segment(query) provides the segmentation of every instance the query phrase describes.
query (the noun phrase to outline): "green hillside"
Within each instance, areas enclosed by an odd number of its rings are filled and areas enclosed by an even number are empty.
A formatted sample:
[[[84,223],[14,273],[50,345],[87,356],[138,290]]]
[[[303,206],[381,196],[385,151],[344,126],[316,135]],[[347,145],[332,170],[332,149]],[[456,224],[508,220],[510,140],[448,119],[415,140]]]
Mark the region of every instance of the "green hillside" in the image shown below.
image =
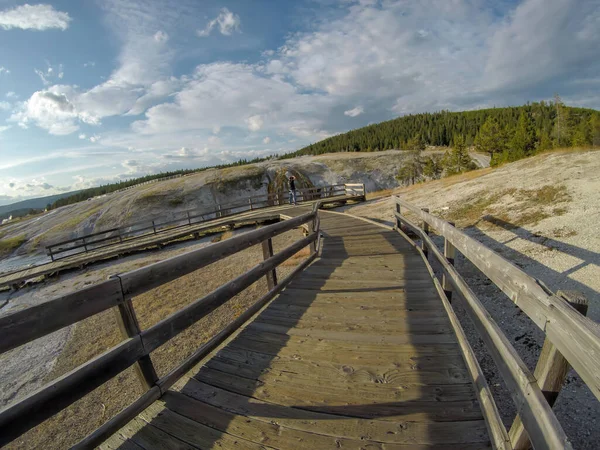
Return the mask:
[[[411,140],[417,139],[430,146],[452,146],[457,138],[465,141],[467,146],[476,146],[479,150],[491,153],[495,162],[503,160],[513,160],[530,155],[538,151],[561,147],[582,147],[600,144],[600,112],[595,110],[570,107],[561,104],[541,102],[515,107],[496,108],[461,112],[450,112],[446,111],[409,115],[378,124],[372,125],[328,138],[282,157],[286,158],[344,151],[374,151],[392,149],[409,149]]]

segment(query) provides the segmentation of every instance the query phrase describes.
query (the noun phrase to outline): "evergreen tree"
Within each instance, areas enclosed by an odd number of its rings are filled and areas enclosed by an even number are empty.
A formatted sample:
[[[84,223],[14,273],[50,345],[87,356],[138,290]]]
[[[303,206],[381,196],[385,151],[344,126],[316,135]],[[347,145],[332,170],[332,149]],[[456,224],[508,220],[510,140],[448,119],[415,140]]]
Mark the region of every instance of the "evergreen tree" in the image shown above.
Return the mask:
[[[514,161],[516,160],[532,154],[535,148],[535,137],[533,125],[530,116],[523,111],[520,115],[513,135],[509,142],[509,160]]]
[[[481,127],[475,139],[474,144],[477,151],[490,154],[492,156],[497,153],[503,152],[506,148],[506,137],[496,118],[489,116]]]
[[[451,152],[446,152],[444,159],[444,164],[448,174],[458,174],[475,168],[475,165],[468,153],[468,152],[464,136],[458,134],[454,139],[454,145]]]
[[[429,178],[434,179],[438,179],[441,177],[444,168],[442,162],[442,158],[439,154],[434,154],[424,159],[423,164],[423,175]]]

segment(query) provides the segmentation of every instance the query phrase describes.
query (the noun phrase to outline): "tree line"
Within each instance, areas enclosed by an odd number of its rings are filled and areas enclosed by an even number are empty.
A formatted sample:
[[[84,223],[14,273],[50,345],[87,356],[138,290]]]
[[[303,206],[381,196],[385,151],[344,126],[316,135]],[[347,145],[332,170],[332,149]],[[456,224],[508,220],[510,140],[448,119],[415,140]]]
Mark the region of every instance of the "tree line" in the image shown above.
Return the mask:
[[[493,164],[519,159],[537,152],[554,148],[600,146],[600,111],[565,106],[557,95],[553,102],[537,102],[515,107],[494,108],[474,111],[456,112],[443,111],[410,115],[347,132],[310,145],[290,154],[286,154],[281,158],[291,158],[303,155],[316,155],[335,152],[364,152],[397,149],[410,150],[414,139],[422,140],[426,146],[453,147],[457,141],[464,142],[467,147],[491,154]]]

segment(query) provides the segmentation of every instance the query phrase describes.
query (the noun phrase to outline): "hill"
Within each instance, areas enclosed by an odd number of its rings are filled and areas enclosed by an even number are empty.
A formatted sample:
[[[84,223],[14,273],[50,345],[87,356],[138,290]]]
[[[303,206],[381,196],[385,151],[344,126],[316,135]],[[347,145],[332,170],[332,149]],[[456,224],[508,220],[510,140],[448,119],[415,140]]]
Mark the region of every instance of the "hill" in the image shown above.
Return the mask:
[[[442,111],[438,112],[409,115],[381,123],[372,125],[331,137],[284,156],[284,158],[291,158],[303,155],[316,155],[335,152],[368,152],[395,148],[406,149],[412,147],[411,140],[416,139],[429,146],[453,146],[458,139],[463,140],[467,146],[475,146],[481,151],[502,155],[495,158],[496,162],[513,161],[546,150],[554,148],[596,146],[600,145],[600,111],[589,109],[568,107],[559,102],[554,104],[544,102],[528,104],[523,106],[486,109],[473,111],[455,112]]]
[[[60,199],[68,197],[78,193],[79,191],[72,191],[65,193],[49,196],[30,199],[17,202],[12,204],[0,206],[0,220],[16,214],[17,216],[24,215],[19,213],[21,212],[25,213],[32,209],[37,210],[44,210],[48,205],[53,203]]]

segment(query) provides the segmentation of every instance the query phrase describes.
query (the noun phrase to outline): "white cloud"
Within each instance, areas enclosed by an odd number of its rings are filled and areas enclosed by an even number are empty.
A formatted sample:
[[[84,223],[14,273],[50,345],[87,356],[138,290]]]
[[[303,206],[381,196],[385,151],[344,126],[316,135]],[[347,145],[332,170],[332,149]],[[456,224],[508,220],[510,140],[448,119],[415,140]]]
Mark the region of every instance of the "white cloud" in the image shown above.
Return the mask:
[[[47,66],[46,72],[38,69],[34,69],[34,71],[40,78],[45,86],[52,84],[52,79],[56,77],[61,80],[64,76],[64,71],[63,64],[59,64],[58,67],[54,67],[48,62],[46,62]]]
[[[53,6],[44,4],[34,5],[25,4],[11,9],[0,11],[0,27],[6,30],[14,28],[38,30],[54,29],[67,30],[71,19],[68,13],[58,11],[53,8]]]
[[[600,4],[597,0],[586,2],[582,1],[575,4],[570,0],[527,0],[519,4],[516,8],[503,22],[490,39],[490,52],[485,69],[485,86],[495,89],[526,89],[534,84],[540,90],[540,83],[551,81],[556,82],[556,77],[562,77],[567,81],[577,79],[596,78],[600,67],[599,53],[600,43]]]
[[[359,106],[352,109],[344,111],[344,115],[351,117],[356,117],[362,114],[364,111],[362,107]]]
[[[269,144],[271,142],[271,138],[267,136],[267,137],[264,138],[262,142],[265,144]]]
[[[83,64],[84,69],[85,68],[90,67],[94,67],[96,63],[94,62],[96,61],[89,61]]]
[[[169,38],[169,36],[166,32],[162,31],[159,31],[155,33],[153,37],[156,42],[163,43],[167,42]]]
[[[0,66],[0,75],[4,74],[6,75],[10,74],[10,70],[2,66]]]
[[[228,36],[235,32],[239,32],[241,21],[239,16],[233,13],[226,8],[223,8],[220,13],[215,19],[211,20],[203,30],[197,30],[197,35],[201,37],[209,36],[215,27],[218,27],[220,33]]]
[[[79,134],[78,138],[81,140],[85,140],[87,137],[87,135],[83,133]]]
[[[101,136],[97,135],[92,135],[94,136],[90,136],[89,141],[90,139],[90,142],[94,143],[98,142],[101,138]]]
[[[11,108],[11,104],[9,102],[5,101],[0,101],[0,111],[7,111]]]
[[[58,85],[52,87],[47,90],[35,92],[30,99],[22,103],[16,112],[13,113],[9,120],[18,122],[21,127],[26,128],[31,122],[55,135],[65,135],[77,131],[79,127],[78,122],[82,122],[94,125],[98,123],[98,119],[77,108],[70,99],[68,95],[71,91],[71,87]]]
[[[18,96],[15,92],[11,91],[8,91],[10,92],[7,92],[5,96],[7,97],[5,98],[18,98]]]
[[[11,126],[0,126],[0,134],[1,134],[11,128]]]
[[[257,131],[261,129],[263,127],[264,123],[264,122],[263,118],[259,115],[255,115],[247,118],[246,121],[249,130],[253,131]]]

